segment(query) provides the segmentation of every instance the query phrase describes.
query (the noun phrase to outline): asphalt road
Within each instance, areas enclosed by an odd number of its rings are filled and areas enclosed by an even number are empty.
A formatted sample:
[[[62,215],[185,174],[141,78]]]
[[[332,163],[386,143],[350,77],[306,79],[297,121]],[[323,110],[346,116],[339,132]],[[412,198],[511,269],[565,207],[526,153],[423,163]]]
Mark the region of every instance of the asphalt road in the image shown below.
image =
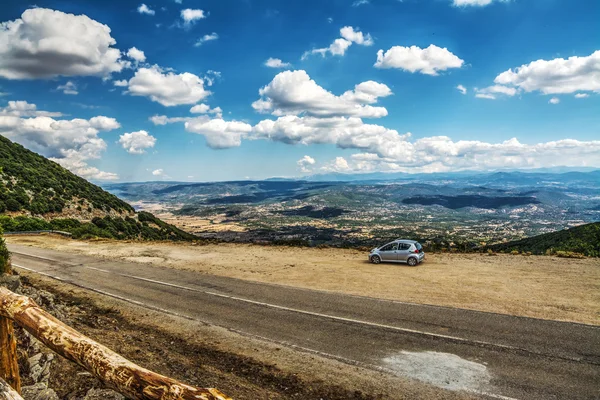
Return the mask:
[[[483,397],[507,399],[600,399],[600,327],[511,316],[460,309],[413,304],[280,286],[139,264],[114,261],[18,245],[9,245],[14,266],[50,276],[72,284],[159,310],[216,325],[350,363],[409,377],[453,390],[465,390]]]

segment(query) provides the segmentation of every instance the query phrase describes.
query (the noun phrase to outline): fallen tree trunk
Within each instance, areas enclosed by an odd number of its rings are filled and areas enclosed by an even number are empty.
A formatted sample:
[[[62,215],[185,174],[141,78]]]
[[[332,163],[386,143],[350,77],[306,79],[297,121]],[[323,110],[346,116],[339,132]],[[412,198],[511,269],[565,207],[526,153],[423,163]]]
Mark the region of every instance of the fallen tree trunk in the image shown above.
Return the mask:
[[[111,388],[132,399],[151,400],[232,400],[216,389],[193,387],[145,369],[133,363],[116,353],[85,336],[61,322],[43,310],[30,298],[16,294],[4,288],[0,288],[0,316],[10,318],[59,355],[78,364],[94,375]]]
[[[23,400],[23,398],[10,386],[3,380],[0,377],[0,400]]]

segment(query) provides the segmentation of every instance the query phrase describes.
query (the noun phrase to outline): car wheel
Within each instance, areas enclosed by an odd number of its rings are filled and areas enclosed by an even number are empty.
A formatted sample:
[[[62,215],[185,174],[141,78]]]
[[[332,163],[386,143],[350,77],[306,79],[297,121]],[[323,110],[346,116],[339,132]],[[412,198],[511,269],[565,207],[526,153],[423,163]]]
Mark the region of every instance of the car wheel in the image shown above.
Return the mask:
[[[373,256],[372,258],[371,256],[371,261],[373,264],[377,264],[381,263],[381,258],[378,256]]]
[[[412,257],[407,260],[408,265],[412,267],[416,266],[418,263],[416,258]]]

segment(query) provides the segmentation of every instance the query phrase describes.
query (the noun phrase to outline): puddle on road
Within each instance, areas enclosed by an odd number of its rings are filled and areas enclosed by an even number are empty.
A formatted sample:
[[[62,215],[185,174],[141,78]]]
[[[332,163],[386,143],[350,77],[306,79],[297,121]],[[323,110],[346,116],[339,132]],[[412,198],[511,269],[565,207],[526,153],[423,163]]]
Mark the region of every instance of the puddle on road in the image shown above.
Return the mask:
[[[395,372],[399,375],[408,377],[446,389],[453,390],[459,390],[476,391],[484,389],[489,384],[491,377],[485,365],[466,360],[453,354],[434,352],[412,352],[402,351],[401,353],[382,359],[387,368]]]

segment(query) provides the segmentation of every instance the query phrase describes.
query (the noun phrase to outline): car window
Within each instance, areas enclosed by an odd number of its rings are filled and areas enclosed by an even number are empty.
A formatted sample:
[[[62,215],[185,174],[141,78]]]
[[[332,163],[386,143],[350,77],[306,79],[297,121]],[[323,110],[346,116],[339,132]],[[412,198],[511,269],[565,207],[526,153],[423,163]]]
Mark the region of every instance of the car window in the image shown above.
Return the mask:
[[[420,243],[416,243],[415,245],[416,247],[419,251],[422,250],[422,245]]]
[[[410,244],[408,244],[404,243],[400,245],[400,250],[409,250],[410,248]]]
[[[386,245],[379,250],[384,251],[393,251],[398,249],[398,244],[396,243],[391,243]]]

